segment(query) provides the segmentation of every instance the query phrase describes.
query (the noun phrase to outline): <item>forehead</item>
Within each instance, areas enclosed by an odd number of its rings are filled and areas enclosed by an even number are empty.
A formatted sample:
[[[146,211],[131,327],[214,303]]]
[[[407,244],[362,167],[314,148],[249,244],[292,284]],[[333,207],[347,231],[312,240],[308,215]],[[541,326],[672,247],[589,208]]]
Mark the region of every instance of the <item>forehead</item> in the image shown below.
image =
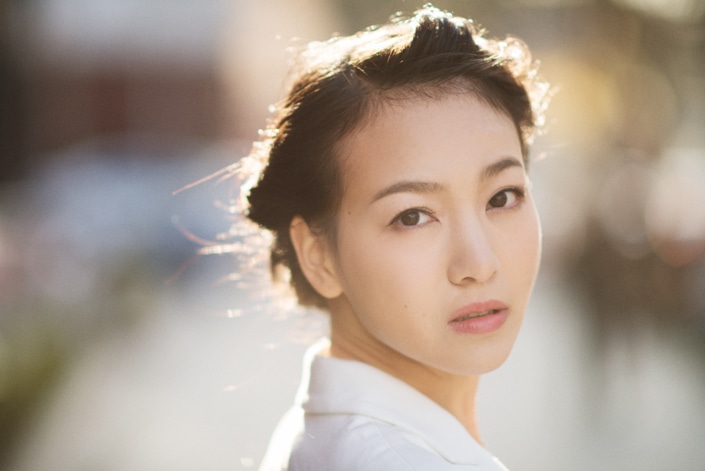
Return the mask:
[[[516,128],[510,118],[471,93],[447,94],[440,97],[419,96],[412,98],[384,101],[378,104],[360,127],[341,140],[338,150],[340,168],[344,193],[353,185],[356,191],[363,186],[385,184],[391,179],[404,177],[425,179],[435,174],[443,175],[442,170],[468,172],[485,161],[501,155],[522,157],[519,137]]]

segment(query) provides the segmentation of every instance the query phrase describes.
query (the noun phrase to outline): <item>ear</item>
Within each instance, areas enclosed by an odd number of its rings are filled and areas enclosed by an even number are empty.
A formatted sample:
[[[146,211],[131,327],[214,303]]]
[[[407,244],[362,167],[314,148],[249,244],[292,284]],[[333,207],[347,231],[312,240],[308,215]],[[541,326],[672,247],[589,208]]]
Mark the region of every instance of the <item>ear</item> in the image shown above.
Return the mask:
[[[323,235],[314,233],[304,219],[299,216],[295,216],[290,225],[290,237],[297,255],[299,264],[306,278],[315,290],[324,298],[331,299],[337,297],[343,292],[336,273],[333,254],[330,250],[328,241]]]

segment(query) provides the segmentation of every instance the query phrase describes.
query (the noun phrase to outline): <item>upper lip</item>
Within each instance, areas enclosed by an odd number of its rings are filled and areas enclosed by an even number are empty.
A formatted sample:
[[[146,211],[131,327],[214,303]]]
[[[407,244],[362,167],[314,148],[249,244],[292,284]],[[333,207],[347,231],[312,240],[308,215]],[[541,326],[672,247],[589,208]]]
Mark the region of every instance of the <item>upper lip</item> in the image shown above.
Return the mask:
[[[508,309],[507,305],[501,301],[492,299],[494,300],[490,300],[470,303],[453,312],[449,321],[450,322],[455,322],[469,318],[478,317],[489,314]]]

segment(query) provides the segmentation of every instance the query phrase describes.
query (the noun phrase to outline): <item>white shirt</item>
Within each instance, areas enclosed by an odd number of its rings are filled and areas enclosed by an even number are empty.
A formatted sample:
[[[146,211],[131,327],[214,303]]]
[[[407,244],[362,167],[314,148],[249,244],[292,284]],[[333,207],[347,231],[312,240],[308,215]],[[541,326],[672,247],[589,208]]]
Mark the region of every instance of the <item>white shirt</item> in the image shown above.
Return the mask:
[[[304,375],[295,406],[285,415],[275,431],[259,471],[399,471],[403,470],[428,471],[508,471],[501,463],[477,443],[454,416],[414,388],[376,368],[361,362],[314,355],[327,345],[319,344],[309,350],[304,368]]]

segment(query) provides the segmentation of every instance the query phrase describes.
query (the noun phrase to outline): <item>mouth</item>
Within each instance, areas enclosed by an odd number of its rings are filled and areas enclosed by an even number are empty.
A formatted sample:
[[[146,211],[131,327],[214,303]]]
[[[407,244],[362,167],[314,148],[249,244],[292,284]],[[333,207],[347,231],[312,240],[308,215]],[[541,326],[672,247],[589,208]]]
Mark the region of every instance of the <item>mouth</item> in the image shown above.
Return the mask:
[[[495,314],[497,314],[506,309],[492,309],[477,313],[471,313],[466,315],[462,315],[458,317],[450,321],[452,322],[462,322],[467,320],[479,318]]]
[[[497,300],[491,300],[487,301],[471,303],[455,311],[451,317],[448,324],[454,332],[466,334],[487,334],[499,330],[506,321],[509,314],[509,307],[504,303]]]

